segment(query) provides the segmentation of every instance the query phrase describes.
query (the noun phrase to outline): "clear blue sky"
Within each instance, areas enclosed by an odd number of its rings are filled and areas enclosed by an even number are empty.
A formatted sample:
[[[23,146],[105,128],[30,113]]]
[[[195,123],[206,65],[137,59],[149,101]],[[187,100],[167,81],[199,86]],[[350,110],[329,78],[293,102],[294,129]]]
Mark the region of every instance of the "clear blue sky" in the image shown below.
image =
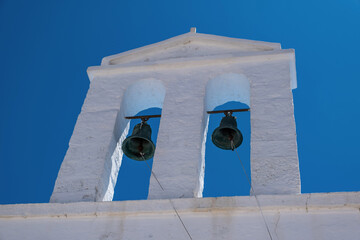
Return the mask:
[[[0,185],[0,204],[48,202],[73,129],[89,86],[86,70],[88,66],[99,65],[103,57],[157,42],[189,31],[190,27],[197,26],[198,32],[224,36],[281,43],[283,48],[294,48],[296,52],[298,87],[294,92],[294,98],[302,187],[302,192],[360,191],[360,153],[359,149],[360,117],[360,100],[359,96],[360,70],[360,0],[335,1],[291,0],[275,1],[259,0],[209,1],[159,1],[155,0],[123,1],[66,0],[58,1],[0,0]],[[209,190],[211,185],[219,179],[226,185],[226,170],[216,169],[216,160],[209,160],[207,178],[208,185],[207,196],[216,195],[246,194],[245,189],[238,192],[225,192]],[[124,188],[125,196],[117,194],[117,200],[143,198],[144,190],[132,194]],[[232,184],[247,186],[242,174],[238,171],[238,182]]]

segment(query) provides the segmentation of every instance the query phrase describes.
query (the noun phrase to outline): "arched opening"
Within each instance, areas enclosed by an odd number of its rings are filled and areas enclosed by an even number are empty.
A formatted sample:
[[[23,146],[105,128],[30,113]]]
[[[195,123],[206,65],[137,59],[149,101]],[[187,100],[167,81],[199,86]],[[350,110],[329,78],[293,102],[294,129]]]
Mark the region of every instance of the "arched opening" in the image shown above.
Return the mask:
[[[221,119],[226,115],[222,114],[212,114],[209,116],[208,135],[207,133],[205,160],[205,173],[203,197],[234,196],[249,195],[250,189],[248,182],[236,153],[230,150],[224,150],[219,148],[214,145],[211,139],[212,132],[219,126]],[[250,177],[250,112],[236,112],[231,115],[236,117],[238,130],[239,129],[243,136],[243,142],[236,150],[239,155],[249,177]],[[231,101],[215,108],[214,110],[243,109],[249,108],[249,106],[239,102]]]
[[[126,90],[123,97],[121,107],[117,117],[114,133],[113,149],[110,153],[107,162],[106,170],[103,174],[103,178],[108,180],[104,184],[105,192],[97,198],[101,201],[124,200],[129,200],[142,199],[146,198],[149,185],[150,173],[151,171],[145,162],[140,162],[127,158],[121,149],[123,141],[131,134],[135,125],[141,121],[140,119],[129,120],[124,117],[161,114],[162,107],[165,96],[165,88],[162,82],[156,79],[143,79],[131,84]],[[155,146],[160,119],[150,119],[146,122],[152,127],[152,140]],[[151,169],[152,163],[152,159],[147,161]]]
[[[221,113],[217,114],[207,114],[208,120],[206,143],[203,147],[205,151],[204,173],[204,182],[203,197],[232,196],[249,195],[250,191],[250,187],[246,176],[243,171],[241,164],[235,152],[228,150],[224,150],[219,148],[214,145],[211,139],[212,133],[219,125],[222,119],[225,115]],[[244,75],[238,74],[231,73],[221,75],[209,81],[206,90],[206,111],[240,109],[247,109],[250,105],[250,85],[248,80]],[[237,118],[237,127],[242,133],[244,139],[241,145],[236,150],[244,166],[248,176],[250,177],[250,112],[234,112],[233,116]]]
[[[113,201],[130,200],[135,200],[146,199],[148,195],[149,184],[151,173],[153,158],[145,161],[138,161],[128,158],[124,153],[121,166],[119,171],[116,185],[114,190],[114,194]],[[160,122],[160,118],[151,118],[146,122],[151,126],[152,132],[151,139],[154,143],[156,145],[157,136]],[[152,115],[156,115],[161,114],[161,108],[149,108],[138,113],[136,116]],[[127,137],[131,136],[133,128],[137,124],[142,121],[139,119],[134,119],[130,121],[130,129]]]

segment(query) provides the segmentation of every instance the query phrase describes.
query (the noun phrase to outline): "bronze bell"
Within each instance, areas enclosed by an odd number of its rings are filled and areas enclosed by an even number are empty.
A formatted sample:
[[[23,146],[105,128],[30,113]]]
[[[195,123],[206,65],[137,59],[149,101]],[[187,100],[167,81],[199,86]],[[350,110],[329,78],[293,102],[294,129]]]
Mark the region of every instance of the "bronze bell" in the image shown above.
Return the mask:
[[[237,129],[237,125],[236,118],[231,115],[231,113],[227,113],[225,117],[222,118],[221,122],[219,127],[215,129],[212,135],[212,142],[218,147],[225,150],[233,150],[241,145],[243,138],[242,134],[238,128]]]
[[[144,121],[141,123],[137,124],[134,128],[131,136],[125,139],[122,145],[122,149],[125,155],[130,158],[134,160],[141,161],[147,160],[153,157],[155,149],[155,145],[154,144],[151,140],[151,135],[152,131],[150,125]]]

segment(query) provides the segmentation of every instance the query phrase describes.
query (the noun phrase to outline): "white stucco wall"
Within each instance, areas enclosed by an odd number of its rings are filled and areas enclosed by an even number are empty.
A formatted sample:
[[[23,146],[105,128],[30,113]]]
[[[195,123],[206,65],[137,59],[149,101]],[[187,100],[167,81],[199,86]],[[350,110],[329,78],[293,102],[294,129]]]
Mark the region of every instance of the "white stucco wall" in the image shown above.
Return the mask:
[[[300,181],[291,87],[295,71],[290,69],[295,55],[292,50],[280,50],[273,44],[261,46],[257,41],[253,43],[233,40],[225,43],[210,35],[204,40],[202,35],[197,39],[195,34],[190,42],[185,38],[183,43],[177,40],[171,51],[171,59],[162,45],[147,50],[153,60],[127,63],[123,59],[139,59],[140,55],[134,51],[133,56],[114,56],[119,65],[105,65],[89,68],[88,72],[91,82],[89,90],[69,144],[69,148],[60,170],[50,202],[109,201],[112,197],[118,170],[121,164],[122,153],[120,147],[123,140],[129,131],[128,126],[129,121],[123,118],[128,115],[134,115],[145,108],[152,107],[163,107],[153,164],[153,169],[165,190],[161,189],[155,179],[151,178],[148,199],[201,197],[202,193],[205,161],[205,146],[208,117],[206,111],[228,101],[241,101],[251,106],[251,174],[253,187],[258,194],[300,194]],[[183,55],[182,46],[191,46],[193,42],[213,49],[208,55],[199,47],[199,54]],[[232,45],[235,53],[222,52],[225,44],[228,50]],[[211,37],[212,44],[207,43]]]
[[[241,102],[250,106],[250,84],[249,80],[245,75],[241,74],[236,74],[229,72],[231,73],[226,73],[218,76],[208,81],[206,87],[206,98],[205,96],[206,110],[211,111],[215,109],[216,107],[226,103],[230,101],[236,101]]]
[[[105,202],[90,203],[44,204],[4,205],[0,206],[0,239],[13,240],[53,239],[120,240],[154,239],[158,240],[179,239],[183,240],[189,238],[181,224],[168,200],[146,200],[143,201]],[[288,195],[263,195],[258,197],[273,240],[321,240],[355,240],[360,238],[360,192],[351,193],[335,193]],[[172,200],[186,227],[194,240],[244,239],[259,240],[270,239],[254,197],[223,197],[224,198],[180,199]]]

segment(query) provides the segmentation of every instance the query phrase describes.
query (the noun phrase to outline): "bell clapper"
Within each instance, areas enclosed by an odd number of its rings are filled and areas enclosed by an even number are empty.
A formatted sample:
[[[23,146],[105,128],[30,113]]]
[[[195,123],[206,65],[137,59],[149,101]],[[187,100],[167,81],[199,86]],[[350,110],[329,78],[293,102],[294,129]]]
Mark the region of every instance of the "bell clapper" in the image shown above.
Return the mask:
[[[143,147],[142,142],[138,147],[139,153],[143,158],[144,154],[142,151],[143,151]]]

